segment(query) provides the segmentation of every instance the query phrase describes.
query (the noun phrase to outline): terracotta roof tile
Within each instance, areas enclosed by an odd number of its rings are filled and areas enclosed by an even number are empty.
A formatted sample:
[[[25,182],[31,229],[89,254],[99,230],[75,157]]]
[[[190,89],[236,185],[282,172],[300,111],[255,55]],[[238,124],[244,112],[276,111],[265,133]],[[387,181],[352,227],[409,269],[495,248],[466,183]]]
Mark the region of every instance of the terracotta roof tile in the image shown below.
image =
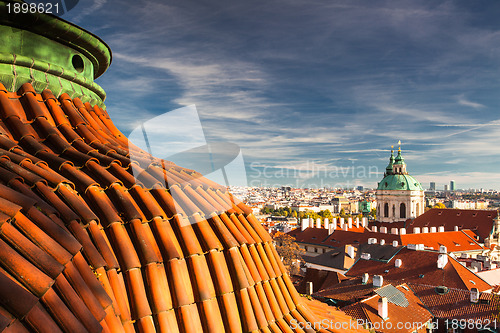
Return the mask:
[[[500,296],[488,293],[480,293],[479,302],[475,303],[471,302],[470,291],[466,289],[448,288],[445,293],[437,293],[435,286],[412,283],[410,287],[420,299],[423,303],[432,313],[436,318],[461,319],[467,319],[482,320],[489,319],[490,321],[497,320],[498,307],[500,306]]]
[[[55,332],[59,331],[150,332],[162,330],[173,332],[238,332],[260,330],[264,332],[288,332],[293,317],[304,321],[317,319],[306,307],[291,282],[268,234],[246,206],[227,192],[226,188],[207,179],[197,172],[151,156],[131,144],[114,126],[105,110],[64,94],[57,99],[49,90],[38,95],[30,84],[25,84],[18,93],[9,92],[0,84],[0,132],[0,164],[2,180],[0,184],[0,327]],[[130,150],[138,156],[137,163],[131,163]]]
[[[433,208],[413,220],[406,221],[405,224],[406,228],[422,227],[426,226],[429,227],[436,226],[434,227],[444,226],[446,231],[452,231],[456,225],[460,229],[469,229],[474,231],[479,237],[479,242],[484,242],[484,239],[488,237],[493,228],[494,220],[498,216],[498,211],[494,210],[472,210],[450,209],[441,209]]]

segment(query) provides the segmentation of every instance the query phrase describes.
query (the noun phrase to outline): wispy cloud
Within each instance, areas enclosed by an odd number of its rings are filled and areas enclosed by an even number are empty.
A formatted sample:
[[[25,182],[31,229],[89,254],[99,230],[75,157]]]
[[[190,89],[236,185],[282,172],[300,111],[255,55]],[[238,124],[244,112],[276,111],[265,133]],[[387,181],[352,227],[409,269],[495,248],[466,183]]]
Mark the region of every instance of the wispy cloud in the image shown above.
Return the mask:
[[[310,160],[323,165],[345,167],[350,159],[356,159],[356,164],[385,166],[389,147],[400,139],[411,171],[423,176],[440,168],[450,175],[488,170],[500,159],[495,143],[499,140],[498,100],[500,57],[500,25],[489,9],[474,4],[445,1],[426,3],[411,0],[393,1],[316,1],[313,5],[307,0],[237,1],[203,2],[195,1],[123,1],[120,13],[110,10],[115,0],[93,2],[78,20],[84,24],[91,22],[113,49],[115,63],[101,81],[108,93],[108,105],[116,122],[129,130],[135,124],[184,105],[196,104],[207,136],[211,140],[236,142],[248,160],[276,166],[292,163],[297,167]]]
[[[458,97],[458,104],[465,106],[471,107],[475,109],[487,107],[485,105],[467,100],[468,99],[465,99],[464,95],[462,95]]]

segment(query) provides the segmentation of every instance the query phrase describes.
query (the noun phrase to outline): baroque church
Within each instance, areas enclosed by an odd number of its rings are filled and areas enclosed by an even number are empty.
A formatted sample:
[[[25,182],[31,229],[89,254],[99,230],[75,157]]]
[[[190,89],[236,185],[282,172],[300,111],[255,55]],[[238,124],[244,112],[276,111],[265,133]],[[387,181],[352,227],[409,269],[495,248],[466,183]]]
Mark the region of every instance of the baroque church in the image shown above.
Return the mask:
[[[404,221],[410,218],[415,218],[424,213],[425,203],[424,191],[420,183],[407,172],[406,168],[406,164],[401,153],[401,147],[399,147],[397,156],[395,157],[392,149],[388,166],[386,168],[383,179],[378,183],[378,187],[376,192],[377,204],[377,220],[381,222],[395,222]]]

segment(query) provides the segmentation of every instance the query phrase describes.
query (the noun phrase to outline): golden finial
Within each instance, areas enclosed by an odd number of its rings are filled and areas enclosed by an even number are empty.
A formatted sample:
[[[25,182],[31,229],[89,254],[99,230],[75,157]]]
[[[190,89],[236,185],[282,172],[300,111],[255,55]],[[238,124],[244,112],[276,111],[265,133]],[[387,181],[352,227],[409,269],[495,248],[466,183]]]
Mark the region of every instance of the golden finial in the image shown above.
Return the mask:
[[[398,151],[401,151],[401,140],[398,141],[398,147],[399,145]]]

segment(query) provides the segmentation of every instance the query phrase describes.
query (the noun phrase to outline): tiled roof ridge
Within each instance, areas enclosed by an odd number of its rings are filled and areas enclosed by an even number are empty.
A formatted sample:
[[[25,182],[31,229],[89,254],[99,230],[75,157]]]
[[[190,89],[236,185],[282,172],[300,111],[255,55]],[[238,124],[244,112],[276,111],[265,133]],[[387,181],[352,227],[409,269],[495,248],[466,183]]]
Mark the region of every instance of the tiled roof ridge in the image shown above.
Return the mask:
[[[136,331],[229,332],[290,332],[290,321],[311,322],[318,320],[304,303],[295,289],[272,243],[272,239],[245,205],[231,196],[225,187],[215,184],[196,172],[153,157],[131,144],[113,124],[106,111],[65,94],[57,98],[47,90],[38,95],[28,82],[17,92],[9,92],[0,82],[0,282],[0,329],[46,330],[52,332],[132,332]],[[131,151],[137,161],[130,162]]]

